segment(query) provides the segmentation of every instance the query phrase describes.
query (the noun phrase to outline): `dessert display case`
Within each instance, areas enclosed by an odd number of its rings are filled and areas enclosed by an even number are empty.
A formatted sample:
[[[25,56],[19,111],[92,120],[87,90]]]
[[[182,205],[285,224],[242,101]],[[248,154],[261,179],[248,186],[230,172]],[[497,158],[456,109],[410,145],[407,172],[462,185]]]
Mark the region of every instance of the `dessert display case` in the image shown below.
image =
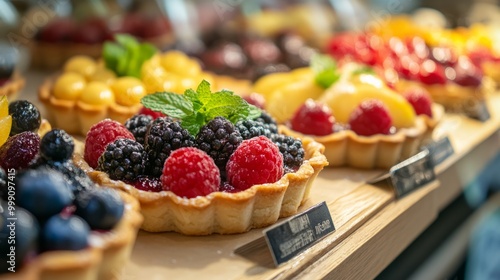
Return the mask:
[[[428,234],[459,197],[469,194],[489,200],[483,185],[500,181],[499,175],[492,171],[487,180],[484,170],[499,169],[500,143],[500,95],[496,89],[497,41],[484,29],[437,29],[435,34],[401,18],[380,22],[377,30],[335,32],[350,25],[340,26],[337,20],[346,18],[346,11],[325,1],[295,1],[285,4],[280,1],[263,1],[259,4],[222,4],[216,7],[194,1],[155,2],[163,20],[158,30],[140,24],[155,26],[154,19],[137,17],[138,11],[151,11],[151,6],[128,5],[123,1],[96,1],[106,5],[110,24],[115,16],[120,19],[119,27],[139,38],[118,37],[116,44],[97,40],[92,47],[70,48],[48,64],[60,70],[48,71],[32,67],[20,75],[0,60],[0,69],[9,74],[6,81],[0,80],[0,97],[6,95],[11,103],[16,99],[29,101],[37,107],[42,119],[38,140],[53,127],[64,129],[75,143],[72,164],[97,185],[120,194],[134,218],[126,247],[108,272],[96,263],[114,262],[106,246],[93,259],[93,269],[84,279],[197,279],[370,279],[390,274],[419,238]],[[1,145],[12,138],[16,120],[3,101],[0,113],[0,131],[6,140],[0,144],[0,154],[4,159],[7,149]],[[58,50],[40,44],[51,44],[49,31],[40,30],[32,57],[36,64]],[[73,27],[71,39],[93,34],[90,30],[110,31],[98,24],[75,28],[76,11],[66,24]],[[310,223],[314,209],[324,209],[333,227]],[[38,168],[41,164],[58,166],[41,153],[21,168]],[[416,85],[428,94],[417,105],[406,93]],[[320,114],[326,114],[328,129],[322,135],[311,132],[318,123]],[[78,215],[79,190],[75,202],[67,203],[61,215]],[[371,124],[388,120],[387,130],[364,134]],[[375,107],[385,112],[383,121],[379,115],[368,115],[361,121],[352,120]],[[429,76],[428,63],[443,71],[438,84]],[[455,88],[464,99],[440,92],[445,86]],[[272,243],[269,233],[281,230],[282,243]],[[157,35],[163,38],[156,48],[144,43]],[[315,21],[308,15],[319,7],[325,8]],[[24,273],[38,274],[43,265],[37,263],[32,270],[24,269]],[[444,53],[458,55],[443,62],[438,55]],[[179,165],[188,170],[175,182]],[[189,27],[184,35],[178,34],[183,24],[197,24]],[[187,156],[197,157],[197,164],[188,164]],[[327,53],[316,66],[317,53]],[[453,273],[459,267],[445,260]],[[497,197],[487,203],[500,207]],[[17,97],[11,94],[12,83],[16,85]],[[97,112],[89,116],[83,113],[90,108]],[[415,272],[421,265],[413,263],[410,271]],[[8,274],[0,274],[0,279],[10,279]],[[107,231],[93,228],[96,235]],[[121,114],[109,114],[116,107]],[[36,249],[37,254],[48,255],[41,249]],[[190,13],[183,19],[179,11]],[[10,166],[5,158],[0,166]],[[488,47],[467,49],[470,45]],[[328,227],[329,234],[320,235]]]

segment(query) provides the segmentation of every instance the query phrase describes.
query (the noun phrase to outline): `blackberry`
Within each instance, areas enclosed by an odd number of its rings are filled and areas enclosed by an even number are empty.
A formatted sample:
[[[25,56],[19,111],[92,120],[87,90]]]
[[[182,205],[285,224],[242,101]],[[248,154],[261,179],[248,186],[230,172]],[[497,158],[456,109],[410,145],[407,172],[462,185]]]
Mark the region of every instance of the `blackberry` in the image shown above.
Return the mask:
[[[243,140],[239,132],[230,121],[222,117],[216,117],[210,121],[204,126],[201,128],[196,138],[196,147],[205,152],[212,158],[223,175],[226,168],[226,164],[232,154],[241,143]]]
[[[47,160],[60,161],[65,161],[71,158],[74,150],[74,143],[72,137],[65,132],[64,130],[54,129],[45,134],[41,140],[40,145],[40,152],[41,156]]]
[[[18,100],[10,103],[9,106],[9,113],[12,117],[12,124],[10,134],[12,136],[19,133],[23,132],[28,131],[36,132],[40,126],[41,122],[41,116],[39,111],[33,104],[26,100]]]
[[[103,154],[99,157],[97,169],[105,172],[109,175],[111,179],[118,180],[123,180],[130,181],[143,174],[145,165],[145,152],[142,145],[130,139],[123,138],[119,138],[107,146]]]
[[[53,170],[57,171],[62,174],[65,179],[70,183],[71,190],[75,196],[84,191],[92,190],[96,185],[87,175],[82,169],[74,165],[72,161],[57,161],[45,160],[40,158],[37,163],[37,164],[32,167],[41,167],[43,166]]]
[[[259,136],[265,136],[271,140],[273,134],[276,134],[275,127],[271,127],[272,125],[267,124],[253,120],[243,120],[236,123],[236,128],[240,133],[244,141],[245,140]]]
[[[277,124],[275,119],[268,114],[267,112],[263,111],[262,112],[259,117],[254,120],[256,121],[267,124],[273,125],[276,127],[278,127],[278,124]],[[276,130],[278,130],[277,128]]]
[[[162,117],[153,121],[146,134],[145,141],[146,161],[146,165],[149,175],[156,177],[160,177],[162,173],[164,163],[172,151],[184,147],[190,147],[194,146],[194,137],[185,129],[181,127],[179,122],[167,117]]]
[[[291,173],[297,171],[303,162],[304,160],[305,152],[302,146],[302,142],[298,139],[288,136],[280,134],[276,134],[272,139],[272,140],[278,147],[283,156],[284,166],[285,173]]]
[[[153,117],[148,115],[140,114],[132,117],[125,122],[125,126],[134,136],[137,142],[143,145],[144,145],[145,138],[147,131],[148,127],[153,121]]]

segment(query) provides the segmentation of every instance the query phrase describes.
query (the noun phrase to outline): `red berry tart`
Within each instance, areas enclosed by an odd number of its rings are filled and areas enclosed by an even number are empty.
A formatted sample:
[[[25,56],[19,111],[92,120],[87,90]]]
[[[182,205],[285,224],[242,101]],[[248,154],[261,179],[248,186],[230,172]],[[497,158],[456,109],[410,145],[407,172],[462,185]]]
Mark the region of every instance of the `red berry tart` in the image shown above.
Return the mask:
[[[444,113],[442,106],[432,103],[428,93],[423,89],[412,88],[403,95],[386,86],[383,81],[374,74],[372,69],[358,64],[348,64],[338,67],[333,60],[324,56],[318,56],[313,59],[312,67],[296,70],[286,73],[275,73],[263,77],[255,83],[254,90],[266,97],[267,110],[284,124],[280,129],[283,134],[300,138],[308,136],[325,146],[325,154],[330,166],[349,166],[359,168],[389,168],[400,161],[416,153],[421,145],[432,137],[432,132]]]
[[[203,81],[196,91],[190,89],[183,95],[168,93],[157,93],[143,98],[142,103],[149,108],[162,112],[169,116],[155,119],[147,115],[133,116],[122,128],[113,128],[114,132],[107,132],[102,145],[91,145],[95,138],[94,130],[102,127],[102,123],[96,124],[87,135],[84,157],[93,159],[99,154],[95,170],[87,168],[89,176],[101,184],[127,192],[139,200],[144,218],[142,229],[152,232],[174,231],[188,235],[225,234],[245,232],[253,228],[263,227],[275,223],[278,218],[293,215],[307,198],[314,179],[327,163],[323,153],[324,147],[307,137],[301,140],[280,134],[273,119],[264,112],[228,91],[211,92],[208,83]],[[134,138],[122,137],[128,133],[122,133],[124,127],[130,131]],[[103,143],[108,143],[102,151]]]

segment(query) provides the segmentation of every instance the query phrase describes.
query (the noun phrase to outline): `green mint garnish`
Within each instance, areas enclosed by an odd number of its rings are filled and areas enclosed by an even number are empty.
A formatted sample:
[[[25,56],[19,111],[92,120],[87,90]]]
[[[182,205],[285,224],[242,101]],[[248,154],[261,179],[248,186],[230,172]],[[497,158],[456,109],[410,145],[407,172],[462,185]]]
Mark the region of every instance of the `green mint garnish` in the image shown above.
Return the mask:
[[[315,54],[311,59],[311,67],[315,74],[315,82],[324,89],[328,88],[339,79],[341,75],[338,71],[336,63],[330,56],[326,55]]]
[[[352,72],[352,75],[369,74],[376,74],[374,69],[371,67],[365,65],[360,67],[359,68]]]
[[[214,118],[218,116],[224,117],[233,123],[247,119],[255,119],[261,115],[261,110],[254,106],[247,103],[244,99],[230,91],[224,90],[217,92],[211,92],[210,85],[207,81],[203,80],[196,90],[190,89],[186,90],[183,95],[169,92],[159,92],[145,96],[141,99],[141,103],[146,107],[155,111],[161,112],[171,117],[176,118],[181,120],[181,126],[187,130],[193,135],[198,134],[200,128]]]
[[[133,36],[122,34],[117,34],[115,37],[116,42],[105,42],[102,55],[107,68],[113,71],[118,76],[131,76],[140,78],[142,64],[153,56],[158,51],[154,45],[147,43],[139,43]]]

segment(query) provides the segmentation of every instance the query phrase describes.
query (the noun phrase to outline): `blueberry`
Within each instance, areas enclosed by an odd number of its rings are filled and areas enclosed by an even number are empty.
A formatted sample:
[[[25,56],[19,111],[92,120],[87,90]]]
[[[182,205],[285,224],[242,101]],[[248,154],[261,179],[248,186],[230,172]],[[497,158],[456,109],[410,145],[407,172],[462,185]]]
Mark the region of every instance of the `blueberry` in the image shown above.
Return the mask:
[[[39,231],[39,225],[35,218],[26,210],[16,206],[14,211],[9,210],[7,203],[3,201],[0,204],[0,208],[2,213],[0,217],[0,273],[8,272],[8,268],[14,266],[14,263],[9,263],[12,257],[7,254],[13,255],[11,251],[11,246],[14,246],[15,262],[16,271],[22,265],[23,261],[28,255],[37,251],[37,247]],[[16,218],[16,220],[7,220],[7,218]]]
[[[74,142],[71,136],[63,130],[58,129],[54,129],[45,134],[41,140],[40,145],[40,150],[41,156],[47,160],[58,161],[63,161],[67,160],[71,158],[74,150]]]
[[[0,167],[0,198],[2,199],[6,199],[7,193],[7,175],[4,169]]]
[[[17,204],[31,212],[39,221],[43,222],[52,216],[58,213],[67,206],[71,205],[74,197],[67,180],[65,180],[61,174],[55,171],[43,167],[36,169],[31,169],[19,174],[16,180],[16,198]]]
[[[12,117],[12,123],[10,135],[14,135],[25,131],[29,131],[36,132],[40,126],[41,122],[41,116],[39,111],[33,104],[26,100],[19,100],[9,103],[9,113]]]
[[[42,231],[40,243],[41,243],[42,251],[65,250],[80,250],[86,248],[88,245],[88,238],[90,233],[90,229],[88,225],[84,220],[77,216],[69,216],[55,215],[48,220],[44,226]]]
[[[124,204],[117,192],[111,189],[101,188],[97,188],[91,191],[83,192],[76,198],[75,203],[76,209],[75,214],[80,216],[89,224],[92,229],[108,230],[113,228],[120,220],[124,212]]]

